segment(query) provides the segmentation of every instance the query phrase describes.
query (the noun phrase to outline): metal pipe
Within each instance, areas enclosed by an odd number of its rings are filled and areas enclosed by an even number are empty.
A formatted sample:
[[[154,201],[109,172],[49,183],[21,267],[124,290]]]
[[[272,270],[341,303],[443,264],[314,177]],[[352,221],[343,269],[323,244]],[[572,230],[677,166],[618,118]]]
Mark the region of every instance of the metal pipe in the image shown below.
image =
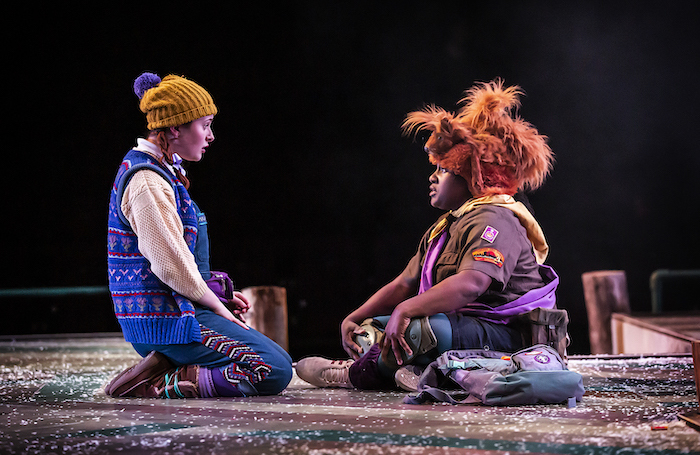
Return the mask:
[[[55,297],[73,295],[87,295],[106,294],[110,292],[108,286],[77,286],[75,287],[57,287],[35,288],[28,288],[6,289],[0,290],[0,298],[21,297]]]
[[[673,278],[700,278],[700,270],[676,270],[658,269],[653,272],[650,277],[651,299],[653,313],[661,313],[663,310],[662,296],[663,298],[663,282],[668,279]]]

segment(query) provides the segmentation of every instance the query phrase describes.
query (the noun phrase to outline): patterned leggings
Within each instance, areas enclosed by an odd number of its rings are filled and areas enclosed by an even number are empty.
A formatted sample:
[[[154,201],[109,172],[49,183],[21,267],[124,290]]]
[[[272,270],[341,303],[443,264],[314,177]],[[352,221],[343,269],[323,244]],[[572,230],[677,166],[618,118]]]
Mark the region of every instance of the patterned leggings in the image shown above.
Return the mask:
[[[273,341],[254,329],[247,330],[207,309],[197,306],[195,314],[202,332],[202,341],[185,344],[172,344],[168,345],[132,343],[135,350],[143,357],[152,351],[157,351],[167,356],[176,366],[185,365],[197,365],[220,371],[224,378],[234,387],[243,389],[246,395],[272,395],[281,392],[290,383],[292,376],[292,360],[288,353]]]

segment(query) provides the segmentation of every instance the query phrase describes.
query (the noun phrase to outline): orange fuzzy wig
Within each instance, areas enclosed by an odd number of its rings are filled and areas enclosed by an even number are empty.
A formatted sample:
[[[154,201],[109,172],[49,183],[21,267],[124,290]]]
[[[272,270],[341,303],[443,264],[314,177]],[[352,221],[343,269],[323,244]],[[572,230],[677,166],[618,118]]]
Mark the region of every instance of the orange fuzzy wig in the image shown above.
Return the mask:
[[[515,194],[518,190],[535,189],[541,185],[551,170],[554,158],[553,153],[547,143],[547,137],[540,134],[535,127],[513,113],[520,105],[519,96],[523,94],[518,86],[503,88],[503,81],[498,79],[487,83],[478,83],[465,92],[465,97],[459,101],[464,106],[454,114],[432,104],[422,110],[409,113],[402,126],[405,133],[410,134],[423,130],[430,131],[431,135],[424,147],[431,162],[465,178],[474,197],[496,194]]]

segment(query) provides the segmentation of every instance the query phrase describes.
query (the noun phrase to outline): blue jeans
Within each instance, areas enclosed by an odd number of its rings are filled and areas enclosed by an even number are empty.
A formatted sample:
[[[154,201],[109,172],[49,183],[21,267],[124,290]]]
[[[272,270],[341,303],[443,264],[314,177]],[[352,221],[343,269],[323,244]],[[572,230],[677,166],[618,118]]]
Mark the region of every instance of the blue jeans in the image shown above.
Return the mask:
[[[517,328],[509,325],[490,322],[474,317],[463,315],[459,313],[451,312],[448,316],[450,324],[452,328],[452,349],[487,349],[509,353],[516,352],[524,347],[521,333]]]
[[[289,354],[276,343],[261,333],[253,329],[246,330],[235,323],[227,320],[210,310],[197,305],[195,315],[197,320],[200,324],[232,339],[245,344],[258,354],[266,364],[270,365],[272,370],[264,380],[252,385],[258,395],[271,395],[279,393],[286,388],[292,378],[292,360]],[[188,344],[172,344],[168,345],[156,344],[132,343],[135,350],[144,358],[151,351],[160,352],[169,358],[176,366],[183,365],[199,365],[204,367],[226,369],[234,360],[198,342],[193,342]]]

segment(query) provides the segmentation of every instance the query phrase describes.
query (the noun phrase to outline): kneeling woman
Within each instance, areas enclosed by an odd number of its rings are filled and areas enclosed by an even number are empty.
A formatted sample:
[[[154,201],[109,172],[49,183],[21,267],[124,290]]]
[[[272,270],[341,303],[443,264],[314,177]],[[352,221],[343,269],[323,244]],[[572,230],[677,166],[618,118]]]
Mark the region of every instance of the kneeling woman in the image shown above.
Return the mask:
[[[109,284],[116,315],[126,339],[144,359],[121,373],[105,387],[106,394],[115,397],[195,397],[268,395],[281,392],[292,379],[292,361],[287,352],[270,339],[246,325],[242,316],[250,306],[241,292],[215,293],[210,266],[206,217],[190,197],[189,182],[181,165],[182,161],[199,162],[214,138],[212,127],[213,117],[218,111],[209,93],[193,81],[177,76],[160,77],[151,73],[144,73],[134,82],[134,90],[140,99],[140,108],[146,115],[149,133],[126,154],[117,172],[110,198],[108,230],[108,264]]]

